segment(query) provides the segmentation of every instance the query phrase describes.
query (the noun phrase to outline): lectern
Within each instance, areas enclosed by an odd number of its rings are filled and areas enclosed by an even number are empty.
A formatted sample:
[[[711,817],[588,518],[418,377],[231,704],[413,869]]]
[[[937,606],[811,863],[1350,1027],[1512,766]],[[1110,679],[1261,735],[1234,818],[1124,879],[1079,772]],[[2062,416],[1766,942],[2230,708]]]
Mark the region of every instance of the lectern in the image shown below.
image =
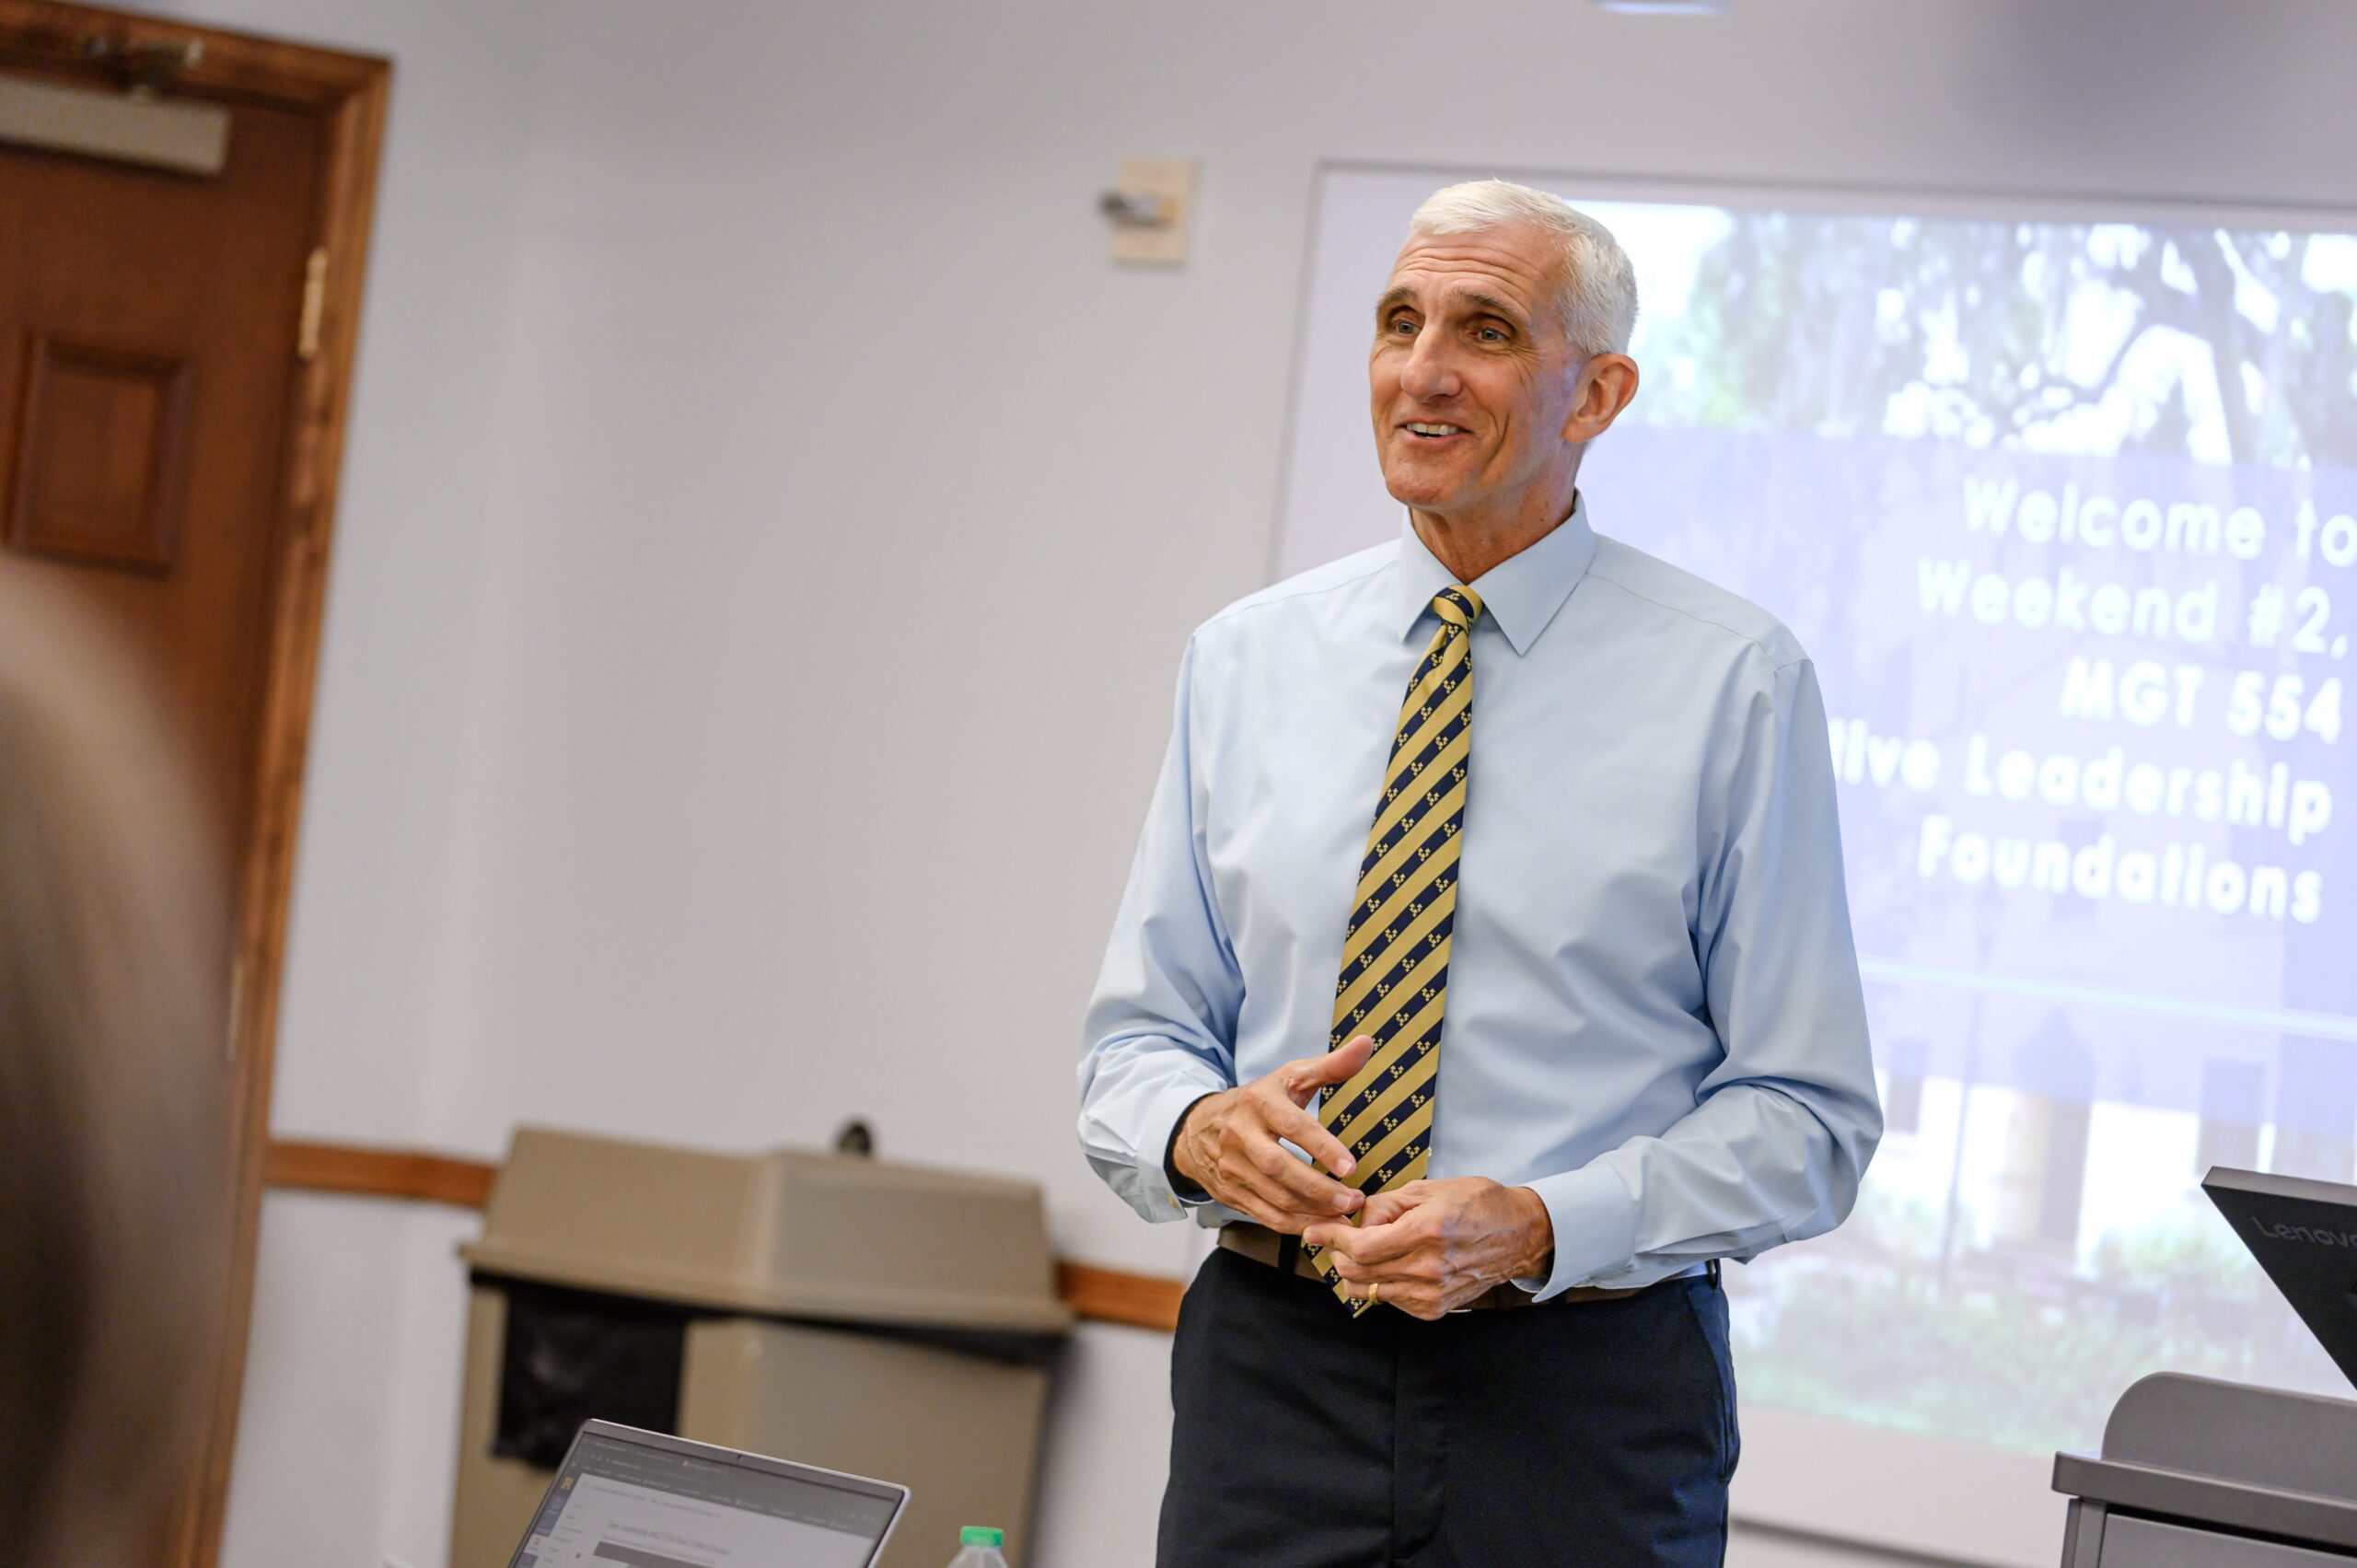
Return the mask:
[[[2119,1399],[2107,1421],[2099,1455],[2058,1454],[2052,1485],[2070,1498],[2062,1568],[2345,1568],[2357,1559],[2357,1402],[2165,1373],[2141,1379]],[[2242,1242],[2341,1370],[2357,1383],[2357,1187],[2220,1167],[2211,1170],[2202,1186]]]

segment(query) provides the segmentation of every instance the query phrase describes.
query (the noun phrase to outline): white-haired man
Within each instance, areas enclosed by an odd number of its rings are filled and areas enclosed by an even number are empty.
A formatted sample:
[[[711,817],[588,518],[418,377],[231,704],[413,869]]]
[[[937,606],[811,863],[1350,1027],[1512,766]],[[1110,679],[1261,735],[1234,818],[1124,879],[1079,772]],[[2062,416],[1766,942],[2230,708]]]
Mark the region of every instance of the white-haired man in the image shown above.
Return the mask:
[[[1091,1164],[1143,1214],[1220,1225],[1220,1244],[1187,1293],[1173,1349],[1174,1437],[1159,1539],[1164,1567],[1718,1563],[1738,1438],[1720,1262],[1829,1229],[1846,1214],[1881,1129],[1840,865],[1826,720],[1811,666],[1786,629],[1753,605],[1591,530],[1575,482],[1583,454],[1635,395],[1633,272],[1608,231],[1547,193],[1487,180],[1441,191],[1418,211],[1373,319],[1372,419],[1386,485],[1408,513],[1399,540],[1245,598],[1197,629],[1181,663],[1173,737],[1086,1022],[1080,1132]]]

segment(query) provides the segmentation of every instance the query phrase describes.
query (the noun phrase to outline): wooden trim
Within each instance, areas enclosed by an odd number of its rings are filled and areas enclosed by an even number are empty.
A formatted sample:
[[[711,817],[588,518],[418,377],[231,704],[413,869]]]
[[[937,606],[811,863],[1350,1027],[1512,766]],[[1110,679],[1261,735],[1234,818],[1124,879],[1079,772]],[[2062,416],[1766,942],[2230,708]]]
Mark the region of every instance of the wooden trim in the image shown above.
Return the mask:
[[[271,1141],[263,1179],[270,1188],[427,1202],[479,1210],[485,1206],[498,1167],[487,1162],[428,1153],[288,1140]]]
[[[1185,1283],[1176,1278],[1134,1273],[1093,1265],[1060,1260],[1057,1267],[1059,1294],[1082,1319],[1167,1332],[1175,1330]]]
[[[171,95],[233,99],[337,114],[353,100],[380,92],[390,67],[384,59],[294,43],[166,18],[49,0],[0,0],[0,61],[25,65],[57,65],[105,75],[118,68],[105,61],[94,62],[87,46],[98,39],[116,47],[200,41],[204,51],[196,64],[171,72],[164,83]]]
[[[302,1141],[272,1140],[264,1180],[273,1189],[428,1202],[478,1209],[485,1206],[498,1167],[483,1161],[421,1152]],[[1175,1328],[1184,1282],[1174,1278],[1135,1273],[1073,1261],[1058,1261],[1058,1294],[1084,1320],[1168,1332]]]
[[[236,972],[245,980],[231,1023],[236,1048],[247,1065],[236,1141],[240,1156],[232,1258],[230,1332],[216,1406],[212,1475],[202,1501],[192,1568],[217,1568],[247,1351],[269,1121],[283,961],[332,526],[357,343],[357,327],[390,79],[389,62],[227,35],[208,34],[205,62],[238,90],[304,94],[320,117],[323,176],[310,238],[331,258],[322,307],[319,352],[294,380],[286,466],[281,478],[279,551],[269,609],[273,643],[252,775],[256,781],[243,880]]]

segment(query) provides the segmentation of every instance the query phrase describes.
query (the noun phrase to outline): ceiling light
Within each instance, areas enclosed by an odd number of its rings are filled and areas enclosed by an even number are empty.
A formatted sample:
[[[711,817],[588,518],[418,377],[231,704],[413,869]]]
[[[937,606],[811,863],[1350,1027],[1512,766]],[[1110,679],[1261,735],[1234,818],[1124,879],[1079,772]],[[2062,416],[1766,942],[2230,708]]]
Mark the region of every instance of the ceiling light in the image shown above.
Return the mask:
[[[1701,17],[1724,15],[1729,7],[1729,0],[1593,0],[1600,10],[1631,15]]]

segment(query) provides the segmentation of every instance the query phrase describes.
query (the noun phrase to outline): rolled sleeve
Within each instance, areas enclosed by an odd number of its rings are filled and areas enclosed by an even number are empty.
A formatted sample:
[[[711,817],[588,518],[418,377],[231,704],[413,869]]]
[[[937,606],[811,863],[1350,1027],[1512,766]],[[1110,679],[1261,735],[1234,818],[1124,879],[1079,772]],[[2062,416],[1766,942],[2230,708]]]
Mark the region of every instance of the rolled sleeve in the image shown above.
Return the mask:
[[[1173,1191],[1164,1161],[1176,1123],[1196,1098],[1234,1086],[1234,1029],[1243,996],[1243,977],[1213,893],[1202,827],[1204,801],[1192,767],[1192,644],[1179,671],[1173,732],[1084,1028],[1078,1131],[1088,1162],[1117,1194],[1148,1220],[1176,1220],[1200,1205]]]
[[[1157,1220],[1178,1218],[1208,1202],[1207,1195],[1181,1195],[1170,1183],[1164,1157],[1179,1118],[1202,1097],[1229,1086],[1210,1071],[1178,1063],[1167,1073],[1141,1073],[1133,1096],[1111,1088],[1085,1107],[1080,1133],[1091,1165],[1120,1198],[1147,1218]]]

